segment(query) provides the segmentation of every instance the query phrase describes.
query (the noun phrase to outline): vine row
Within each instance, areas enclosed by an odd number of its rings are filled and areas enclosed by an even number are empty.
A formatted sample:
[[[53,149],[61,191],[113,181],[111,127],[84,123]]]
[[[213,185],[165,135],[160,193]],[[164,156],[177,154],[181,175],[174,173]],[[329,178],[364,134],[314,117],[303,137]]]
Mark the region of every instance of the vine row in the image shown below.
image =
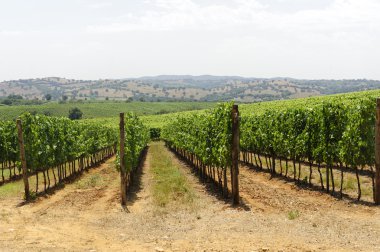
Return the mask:
[[[269,109],[261,113],[252,113],[241,118],[241,135],[240,144],[242,152],[241,160],[262,168],[264,160],[271,173],[276,174],[276,167],[282,171],[283,162],[285,162],[285,176],[288,176],[288,161],[292,166],[293,179],[299,182],[305,182],[312,186],[313,168],[317,168],[318,176],[321,189],[334,194],[339,186],[340,196],[343,197],[344,181],[344,175],[354,173],[356,178],[357,199],[360,200],[362,195],[360,175],[369,176],[374,188],[373,170],[375,159],[374,145],[375,110],[376,103],[374,97],[356,95],[358,97],[337,97],[317,103],[298,105],[298,101],[294,100],[294,105],[284,109],[274,110]],[[308,169],[308,175],[300,169]],[[338,173],[340,178],[338,180],[340,184],[336,185]]]
[[[127,113],[124,117],[124,113],[120,113],[120,138],[116,161],[116,166],[121,174],[121,203],[124,207],[126,204],[128,191],[133,183],[134,176],[137,171],[142,164],[143,158],[145,157],[146,151],[147,146],[150,139],[150,131],[148,127],[146,127],[136,115],[132,113]]]
[[[179,117],[167,124],[162,131],[162,137],[169,148],[194,166],[203,181],[214,181],[219,187],[225,197],[228,197],[228,178],[227,171],[232,167],[232,150],[231,146],[232,140],[232,120],[231,113],[233,102],[220,104],[216,108],[208,110],[203,113],[195,114]]]
[[[27,172],[36,184],[34,193],[38,193],[39,189],[39,178],[42,176],[45,193],[53,184],[52,180],[54,179],[54,186],[75,175],[90,167],[97,165],[114,154],[117,141],[117,130],[97,123],[88,123],[70,120],[66,118],[49,117],[42,115],[32,115],[27,113],[20,116],[24,146]],[[1,172],[13,165],[13,175],[18,174],[14,171],[17,169],[19,175],[21,172],[20,150],[18,140],[17,130],[15,122],[0,122],[0,160],[3,164]]]

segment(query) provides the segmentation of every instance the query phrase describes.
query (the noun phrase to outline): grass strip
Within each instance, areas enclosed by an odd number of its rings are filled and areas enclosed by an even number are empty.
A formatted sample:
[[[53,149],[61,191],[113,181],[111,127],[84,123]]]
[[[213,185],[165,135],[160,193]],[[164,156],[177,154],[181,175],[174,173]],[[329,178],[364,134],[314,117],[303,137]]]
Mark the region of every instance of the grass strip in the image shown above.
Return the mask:
[[[150,148],[151,157],[150,159],[151,171],[153,174],[154,179],[153,190],[153,195],[155,204],[161,207],[164,207],[171,204],[177,203],[185,205],[191,205],[194,201],[195,195],[185,176],[181,172],[177,164],[173,160],[172,156],[168,150],[164,146],[162,142],[152,142]]]

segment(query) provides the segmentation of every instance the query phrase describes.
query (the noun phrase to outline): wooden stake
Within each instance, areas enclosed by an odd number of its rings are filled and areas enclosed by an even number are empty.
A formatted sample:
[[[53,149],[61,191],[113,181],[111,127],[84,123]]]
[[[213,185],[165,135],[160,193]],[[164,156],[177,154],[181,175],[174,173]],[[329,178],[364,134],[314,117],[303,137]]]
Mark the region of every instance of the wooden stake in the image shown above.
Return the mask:
[[[238,206],[239,202],[239,182],[238,178],[239,170],[238,164],[239,156],[239,116],[238,105],[233,105],[232,112],[232,179],[231,177],[232,183],[232,188],[233,204]]]
[[[20,150],[20,158],[22,167],[23,177],[24,186],[25,194],[25,200],[29,201],[28,200],[30,199],[29,184],[28,179],[28,175],[26,159],[25,152],[23,135],[22,128],[22,123],[20,119],[17,119],[18,138],[18,142]]]
[[[376,118],[375,137],[375,164],[376,168],[375,179],[375,187],[374,198],[375,204],[380,205],[380,98],[377,98],[376,103]]]
[[[124,113],[120,113],[120,169],[121,189],[121,206],[125,206],[127,202],[127,191],[126,178],[125,159],[125,138],[124,119]]]

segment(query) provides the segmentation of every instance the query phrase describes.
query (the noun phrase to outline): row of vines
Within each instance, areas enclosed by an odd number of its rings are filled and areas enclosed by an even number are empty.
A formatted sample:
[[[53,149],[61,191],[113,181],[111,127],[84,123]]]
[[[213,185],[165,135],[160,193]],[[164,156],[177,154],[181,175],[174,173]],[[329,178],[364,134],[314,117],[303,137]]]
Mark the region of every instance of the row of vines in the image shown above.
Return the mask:
[[[163,128],[161,136],[166,142],[166,145],[172,150],[194,166],[202,180],[207,181],[212,181],[218,185],[224,196],[228,197],[228,176],[227,170],[231,168],[232,162],[231,141],[232,143],[232,120],[231,115],[232,103],[219,104],[216,108],[201,113],[188,115],[176,118],[169,123]]]
[[[19,178],[21,174],[19,167],[17,166],[17,162],[19,159],[19,153],[17,139],[17,134],[16,123],[11,121],[0,121],[0,161],[1,177],[0,183],[2,184],[8,181]]]
[[[76,121],[72,121],[66,118],[51,117],[40,115],[32,115],[27,113],[20,116],[25,151],[26,165],[30,180],[35,182],[35,194],[39,191],[40,180],[43,180],[44,192],[50,188],[75,175],[79,174],[84,170],[98,164],[114,154],[116,150],[117,138],[117,129],[104,126],[98,123],[88,123]],[[1,173],[8,171],[9,180],[13,178],[21,173],[20,149],[19,147],[16,123],[9,121],[0,121],[0,151]],[[3,182],[7,179],[2,175]]]
[[[150,131],[135,114],[131,113],[127,113],[124,117],[124,113],[120,113],[120,142],[119,149],[117,154],[116,165],[121,174],[121,195],[122,205],[125,205],[127,200],[126,199],[128,191],[133,182],[134,176],[138,169],[141,165],[146,152],[146,148],[151,137]]]
[[[344,194],[344,190],[354,189],[351,182],[352,178],[356,179],[357,200],[361,200],[362,192],[361,181],[370,181],[372,186],[365,191],[374,193],[375,138],[375,119],[376,103],[375,98],[364,93],[361,95],[336,97],[318,102],[309,104],[296,100],[289,102],[287,107],[282,109],[268,109],[258,112],[254,110],[247,112],[241,119],[241,132],[240,145],[242,152],[240,159],[261,169],[265,166],[272,174],[279,173],[296,181],[316,186],[333,194],[339,190],[341,198]]]

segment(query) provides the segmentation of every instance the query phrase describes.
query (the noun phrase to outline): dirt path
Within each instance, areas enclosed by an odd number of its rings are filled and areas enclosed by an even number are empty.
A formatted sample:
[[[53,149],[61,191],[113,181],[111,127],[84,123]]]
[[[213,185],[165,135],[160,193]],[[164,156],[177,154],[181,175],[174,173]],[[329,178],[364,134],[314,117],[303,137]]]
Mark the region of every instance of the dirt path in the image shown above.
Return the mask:
[[[251,206],[252,211],[262,213],[266,219],[274,221],[276,224],[275,231],[287,233],[290,239],[294,239],[303,241],[313,248],[338,250],[373,251],[380,251],[380,211],[379,207],[360,205],[343,200],[336,199],[322,192],[308,190],[299,188],[293,183],[288,183],[280,178],[270,178],[269,174],[255,171],[244,166],[240,168],[240,185],[241,195],[246,203]],[[289,218],[296,213],[297,217],[289,222]],[[269,228],[269,232],[277,233]],[[288,219],[285,222],[281,217]]]
[[[170,153],[180,171],[187,179],[196,194],[194,206],[169,208],[159,212],[152,202],[152,186],[155,182],[150,169],[151,154],[149,150],[139,182],[132,190],[128,207],[129,213],[123,211],[119,205],[119,176],[113,166],[113,159],[85,174],[76,182],[48,197],[40,199],[35,203],[18,207],[19,199],[8,199],[0,200],[0,251],[182,251],[326,251],[380,251],[380,212],[379,208],[358,205],[336,200],[327,195],[299,189],[278,179],[269,180],[266,174],[255,172],[244,167],[241,168],[240,177],[241,195],[248,208],[232,208],[229,204],[220,200],[201,184],[185,164]],[[162,152],[168,152],[162,145]]]

